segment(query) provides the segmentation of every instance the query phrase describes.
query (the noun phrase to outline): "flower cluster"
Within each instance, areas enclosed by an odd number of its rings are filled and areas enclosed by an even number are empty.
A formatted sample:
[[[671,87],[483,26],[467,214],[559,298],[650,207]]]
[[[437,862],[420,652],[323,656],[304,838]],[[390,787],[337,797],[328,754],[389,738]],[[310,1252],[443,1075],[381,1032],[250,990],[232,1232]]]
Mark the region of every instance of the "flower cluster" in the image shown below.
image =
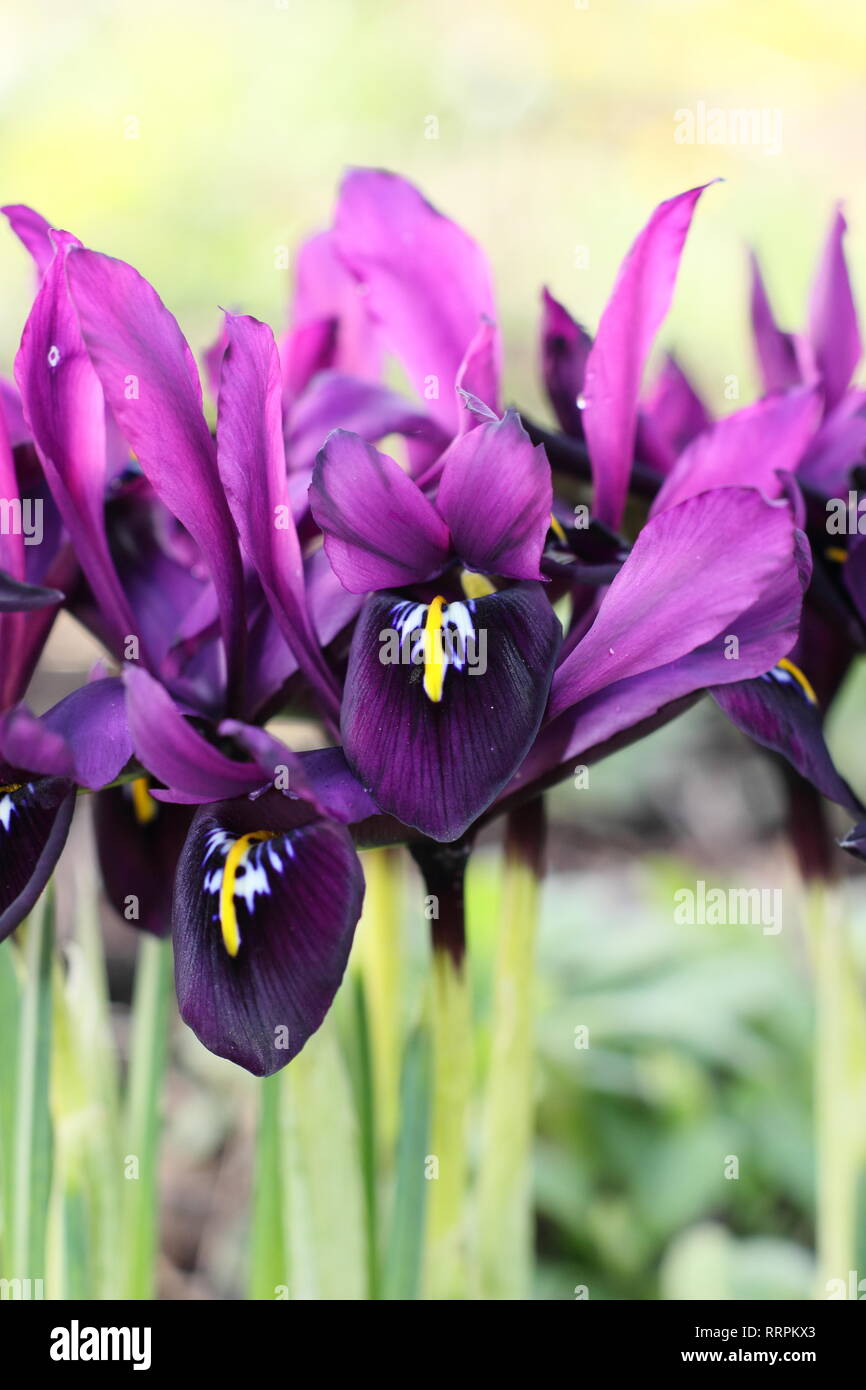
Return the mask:
[[[542,301],[541,370],[558,429],[546,429],[501,402],[501,340],[489,268],[480,247],[399,176],[357,169],[342,183],[332,226],[300,248],[289,327],[279,339],[254,317],[229,315],[202,365],[216,415],[205,406],[199,369],[174,317],[139,273],[16,205],[5,216],[36,262],[38,286],[0,411],[0,938],[14,931],[47,883],[65,843],[78,793],[90,791],[105,891],[118,910],[150,933],[172,932],[180,1013],[208,1048],[261,1076],[287,1063],[320,1025],[341,982],[363,900],[359,846],[406,843],[427,864],[468,843],[479,826],[677,714],[707,690],[736,725],[789,763],[795,775],[860,818],[862,807],[832,764],[821,731],[826,708],[866,634],[866,540],[827,532],[827,499],[848,495],[866,447],[866,396],[849,383],[862,351],[836,216],[815,283],[806,333],[778,329],[756,266],[751,309],[765,395],[717,422],[673,358],[644,394],[643,370],[671,300],[682,249],[702,188],[675,197],[657,208],[625,258],[593,339],[546,290]],[[107,657],[83,687],[38,718],[22,701],[61,606],[101,641]],[[295,752],[267,726],[286,710],[315,720],[321,747]]]

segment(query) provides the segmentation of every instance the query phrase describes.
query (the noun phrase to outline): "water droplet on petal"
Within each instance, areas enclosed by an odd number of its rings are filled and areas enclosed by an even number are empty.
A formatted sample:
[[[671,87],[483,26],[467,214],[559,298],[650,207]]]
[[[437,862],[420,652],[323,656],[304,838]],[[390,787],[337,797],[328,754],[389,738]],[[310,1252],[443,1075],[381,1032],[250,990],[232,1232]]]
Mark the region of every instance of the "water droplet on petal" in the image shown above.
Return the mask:
[[[60,361],[61,356],[59,348],[55,345],[53,345],[49,348],[48,355],[48,363],[51,368],[56,367]]]

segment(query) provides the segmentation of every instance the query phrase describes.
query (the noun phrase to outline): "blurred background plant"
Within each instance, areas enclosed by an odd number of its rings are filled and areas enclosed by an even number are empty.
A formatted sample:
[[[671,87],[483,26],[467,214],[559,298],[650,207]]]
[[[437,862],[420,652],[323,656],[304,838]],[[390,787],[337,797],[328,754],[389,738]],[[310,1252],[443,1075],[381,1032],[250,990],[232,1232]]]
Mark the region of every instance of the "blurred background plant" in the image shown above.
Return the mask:
[[[536,374],[538,296],[542,282],[593,326],[625,246],[661,197],[722,174],[696,221],[663,345],[675,348],[715,410],[731,409],[756,391],[747,332],[746,241],[761,251],[780,321],[799,324],[809,276],[833,201],[845,198],[853,279],[863,305],[866,195],[862,159],[866,14],[856,0],[757,7],[742,0],[534,0],[259,1],[137,5],[107,0],[41,9],[11,0],[0,14],[0,189],[4,201],[29,202],[95,247],[130,260],[156,285],[194,344],[211,341],[221,304],[282,323],[288,291],[287,258],[300,236],[326,220],[342,167],[365,162],[399,169],[483,241],[496,270],[507,344],[507,390],[524,407],[541,410]],[[704,703],[668,729],[591,771],[588,787],[561,787],[551,799],[550,861],[538,941],[534,1296],[542,1298],[801,1298],[813,1291],[812,997],[802,893],[784,838],[784,804],[775,769]],[[156,1098],[165,1123],[160,1165],[161,1234],[155,1286],[163,1297],[336,1297],[414,1294],[419,1288],[425,1061],[417,1035],[429,958],[417,880],[405,861],[406,891],[391,930],[400,946],[400,1027],[408,1046],[397,1151],[393,1116],[371,1113],[368,1083],[375,1041],[358,1001],[359,947],[337,1011],[297,1064],[267,1086],[262,1122],[284,1158],[280,1193],[253,1179],[259,1086],[209,1055],[172,1018],[168,1070]],[[149,1253],[117,1239],[137,1223],[123,1170],[136,1120],[116,1099],[131,1052],[130,1001],[136,938],[101,906],[110,997],[105,994],[91,888],[80,866],[88,859],[87,819],[80,813],[55,896],[66,968],[50,972],[35,918],[20,957],[47,969],[39,1016],[20,1019],[12,953],[0,957],[0,1114],[18,1147],[3,1163],[4,1241],[37,1242],[47,1221],[49,1295],[147,1293]],[[492,838],[472,865],[468,927],[476,1045],[470,1153],[477,1158],[502,881],[499,851]],[[701,878],[714,885],[783,885],[784,930],[676,925],[674,891]],[[676,143],[676,111],[708,107],[782,112],[782,148]],[[829,737],[841,769],[866,793],[865,680],[856,670],[835,708]],[[1,242],[0,370],[9,374],[32,284],[20,249],[10,235]],[[95,650],[69,622],[59,623],[31,703],[41,710],[79,682]],[[860,980],[866,977],[866,889],[854,863],[839,859]],[[53,1087],[31,1090],[21,1130],[21,1075],[38,1076],[52,1018]],[[862,1201],[856,1267],[866,1274],[866,1227]],[[147,1107],[149,1075],[139,1073],[137,1097]],[[29,1174],[23,1214],[14,1184]],[[862,1126],[862,1091],[851,1121]]]

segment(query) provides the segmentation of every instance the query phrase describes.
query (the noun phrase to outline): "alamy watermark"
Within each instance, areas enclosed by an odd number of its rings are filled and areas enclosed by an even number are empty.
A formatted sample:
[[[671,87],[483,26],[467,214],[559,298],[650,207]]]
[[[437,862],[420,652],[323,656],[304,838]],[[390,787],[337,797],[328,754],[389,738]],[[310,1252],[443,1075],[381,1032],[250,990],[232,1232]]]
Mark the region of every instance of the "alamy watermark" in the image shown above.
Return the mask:
[[[777,108],[727,108],[708,106],[702,99],[692,108],[680,108],[674,112],[674,139],[677,144],[731,146],[747,146],[761,149],[766,156],[778,156],[782,150],[782,111]]]
[[[25,545],[40,545],[43,539],[43,499],[16,498],[0,498],[0,535],[23,535]]]
[[[708,888],[705,881],[699,879],[693,888],[681,888],[674,893],[674,920],[677,925],[699,925],[722,926],[745,925],[760,926],[764,935],[777,935],[782,929],[782,890],[778,888]]]

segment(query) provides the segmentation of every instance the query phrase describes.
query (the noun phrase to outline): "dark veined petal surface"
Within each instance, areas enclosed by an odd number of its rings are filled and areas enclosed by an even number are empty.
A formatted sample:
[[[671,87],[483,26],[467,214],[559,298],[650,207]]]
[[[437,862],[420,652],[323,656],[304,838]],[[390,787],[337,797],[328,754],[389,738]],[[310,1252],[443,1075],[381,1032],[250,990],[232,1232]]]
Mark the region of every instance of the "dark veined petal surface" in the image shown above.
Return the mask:
[[[173,914],[176,987],[181,1015],[207,1048],[258,1075],[272,1074],[293,1058],[320,1025],[342,980],[363,898],[363,873],[347,829],[329,820],[311,817],[310,807],[272,790],[256,799],[241,797],[197,810],[178,865]]]
[[[0,787],[0,942],[10,935],[35,904],[53,871],[67,838],[75,803],[75,786],[65,778],[48,777],[19,784],[10,783]]]
[[[545,706],[561,636],[560,625],[540,584],[526,583],[477,600],[443,605],[438,597],[429,604],[417,604],[389,593],[369,597],[359,619],[350,655],[342,717],[344,748],[349,765],[383,810],[437,840],[456,840],[492,801],[521,762],[538,729]],[[475,633],[462,648],[457,636],[441,643],[445,661],[411,659],[419,633],[431,630],[435,620],[444,634],[462,627]],[[400,633],[399,647],[382,634]],[[447,661],[449,643],[457,659]]]

